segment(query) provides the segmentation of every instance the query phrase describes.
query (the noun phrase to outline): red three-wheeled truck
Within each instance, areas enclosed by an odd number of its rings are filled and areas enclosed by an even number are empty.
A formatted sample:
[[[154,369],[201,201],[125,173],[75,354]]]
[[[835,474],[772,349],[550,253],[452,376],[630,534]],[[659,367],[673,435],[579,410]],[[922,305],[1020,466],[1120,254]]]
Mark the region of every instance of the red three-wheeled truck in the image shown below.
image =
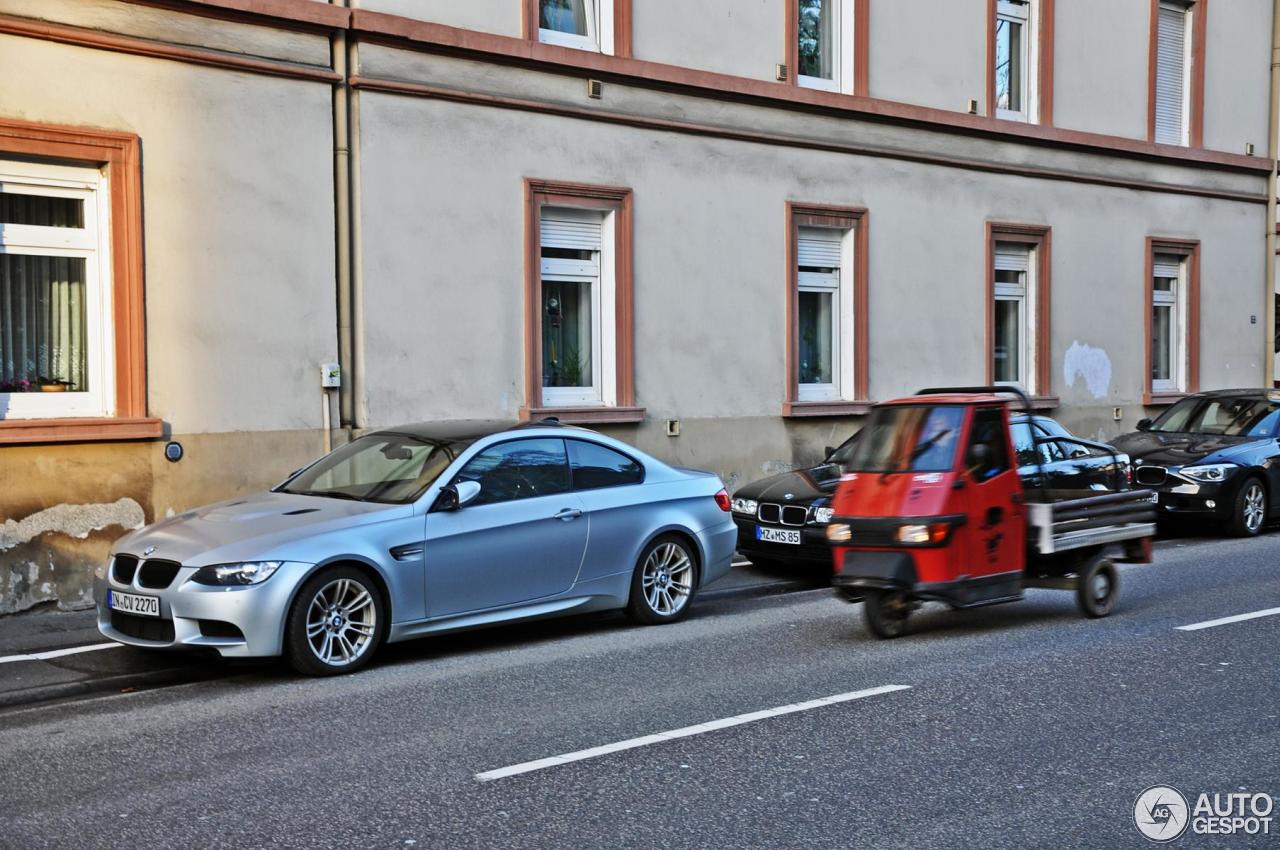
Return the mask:
[[[1075,590],[1080,608],[1089,617],[1106,617],[1114,607],[1119,585],[1115,562],[1150,562],[1157,504],[1151,491],[1129,489],[1124,479],[1111,491],[1084,497],[1024,486],[1010,435],[1009,404],[1015,399],[1030,413],[1029,397],[1015,386],[926,389],[915,396],[879,404],[873,409],[832,503],[834,516],[826,531],[834,556],[833,586],[849,601],[862,600],[869,629],[880,638],[902,635],[910,614],[926,601],[939,601],[958,609],[1018,601],[1029,587]],[[1095,449],[1108,447],[1077,441]]]

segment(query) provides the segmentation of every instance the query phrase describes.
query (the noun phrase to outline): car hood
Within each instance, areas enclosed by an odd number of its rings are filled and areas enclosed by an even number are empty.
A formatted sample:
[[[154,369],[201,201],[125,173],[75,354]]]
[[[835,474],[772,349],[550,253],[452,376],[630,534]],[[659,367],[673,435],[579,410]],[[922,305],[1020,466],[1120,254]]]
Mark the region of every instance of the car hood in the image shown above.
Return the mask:
[[[784,502],[791,504],[807,505],[832,494],[839,483],[840,468],[831,464],[823,464],[815,467],[779,474],[752,482],[738,489],[733,495],[737,498]]]
[[[413,506],[353,501],[273,492],[264,492],[202,507],[162,520],[121,538],[113,548],[113,552],[176,561],[189,567],[256,559],[300,560],[289,554],[290,544],[302,542],[316,535],[409,515]]]
[[[1169,467],[1178,467],[1193,463],[1230,461],[1266,441],[1255,437],[1186,433],[1134,432],[1120,437],[1113,441],[1113,445],[1130,456],[1137,465],[1145,464]]]

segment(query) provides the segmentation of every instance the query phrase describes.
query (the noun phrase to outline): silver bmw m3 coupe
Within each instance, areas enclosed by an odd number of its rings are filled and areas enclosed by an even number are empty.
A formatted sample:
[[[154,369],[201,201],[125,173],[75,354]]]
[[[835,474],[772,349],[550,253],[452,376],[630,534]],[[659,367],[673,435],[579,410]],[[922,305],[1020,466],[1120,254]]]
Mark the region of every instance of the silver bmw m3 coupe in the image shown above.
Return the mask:
[[[511,428],[417,425],[365,435],[325,456],[269,492],[210,505],[153,524],[121,539],[95,579],[99,629],[105,636],[125,644],[153,648],[209,648],[229,658],[285,655],[299,672],[318,675],[352,671],[367,663],[381,642],[524,619],[621,608],[641,623],[669,623],[686,615],[698,589],[729,571],[737,536],[723,484],[715,474],[671,467],[619,441],[585,429],[544,423]]]

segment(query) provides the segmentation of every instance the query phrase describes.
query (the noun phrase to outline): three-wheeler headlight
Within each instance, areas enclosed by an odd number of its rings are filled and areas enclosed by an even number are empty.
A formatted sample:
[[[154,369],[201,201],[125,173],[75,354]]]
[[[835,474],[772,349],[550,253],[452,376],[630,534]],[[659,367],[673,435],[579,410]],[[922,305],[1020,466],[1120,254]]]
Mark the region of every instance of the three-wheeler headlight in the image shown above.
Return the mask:
[[[834,543],[844,543],[851,540],[852,535],[850,526],[844,523],[830,523],[826,529],[826,536],[829,542]]]
[[[896,541],[900,544],[910,546],[917,546],[938,545],[944,543],[950,534],[951,524],[946,522],[936,522],[934,523],[912,523],[899,526],[895,535]]]

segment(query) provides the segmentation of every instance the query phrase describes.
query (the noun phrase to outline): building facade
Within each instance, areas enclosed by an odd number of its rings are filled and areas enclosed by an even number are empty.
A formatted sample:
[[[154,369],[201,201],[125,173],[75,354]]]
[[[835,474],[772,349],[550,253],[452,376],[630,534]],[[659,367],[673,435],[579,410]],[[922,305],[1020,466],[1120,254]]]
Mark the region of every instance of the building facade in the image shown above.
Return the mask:
[[[871,402],[936,385],[1015,381],[1076,432],[1105,439],[1190,391],[1271,382],[1273,209],[1272,0],[475,0],[352,0],[352,7],[307,0],[0,0],[0,258],[0,614],[48,603],[86,605],[91,572],[123,531],[199,504],[269,486],[351,433],[410,420],[559,418],[600,428],[672,462],[717,470],[731,485],[812,460],[854,430]],[[341,364],[341,389],[321,389],[323,363]]]

